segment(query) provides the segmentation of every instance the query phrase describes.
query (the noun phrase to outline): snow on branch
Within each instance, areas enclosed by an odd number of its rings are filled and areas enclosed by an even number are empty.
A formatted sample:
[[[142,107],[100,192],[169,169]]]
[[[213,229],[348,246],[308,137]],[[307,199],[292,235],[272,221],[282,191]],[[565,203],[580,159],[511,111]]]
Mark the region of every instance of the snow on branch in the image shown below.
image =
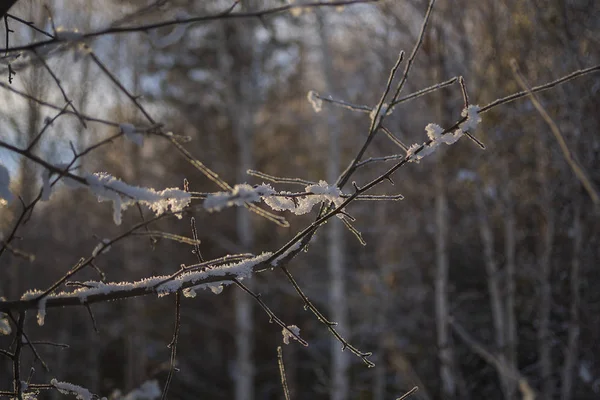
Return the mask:
[[[433,153],[438,146],[442,143],[449,145],[453,144],[457,141],[467,132],[472,132],[482,120],[480,114],[480,107],[476,105],[470,105],[461,111],[461,115],[467,119],[458,125],[459,128],[451,132],[443,133],[446,131],[438,125],[433,123],[428,124],[425,128],[429,141],[420,145],[416,143],[410,146],[406,153],[406,157],[409,161],[418,163],[424,157]]]
[[[151,188],[139,187],[130,185],[106,173],[96,173],[92,174],[88,174],[85,178],[89,185],[89,189],[93,194],[97,196],[99,201],[111,201],[113,204],[113,217],[115,224],[120,225],[121,221],[121,212],[134,203],[140,203],[150,208],[156,215],[160,215],[170,210],[172,212],[179,212],[189,205],[191,198],[190,193],[174,188],[168,188],[161,191],[157,191]]]
[[[180,212],[191,203],[192,197],[190,193],[176,188],[169,188],[159,191],[152,188],[141,187],[130,185],[106,173],[100,172],[84,175],[77,180],[66,170],[70,164],[57,164],[52,171],[48,166],[42,174],[42,191],[41,200],[46,201],[50,199],[52,188],[50,180],[58,170],[65,174],[62,181],[71,189],[86,187],[100,201],[111,201],[113,205],[113,219],[116,225],[120,225],[122,212],[132,205],[139,203],[149,207],[157,216],[169,211],[176,213]],[[0,199],[2,198],[3,178],[0,164]],[[181,218],[180,214],[175,215]]]
[[[307,94],[307,99],[313,108],[313,110],[317,113],[322,112],[322,108],[323,102],[316,91],[310,90]]]
[[[252,203],[262,201],[275,211],[289,211],[297,215],[302,215],[310,212],[315,205],[324,202],[333,202],[336,207],[342,204],[344,200],[341,190],[336,185],[329,185],[326,181],[321,181],[317,184],[306,185],[304,193],[281,192],[277,192],[268,184],[264,184],[254,187],[248,184],[244,184],[236,185],[231,192],[220,192],[209,195],[204,202],[204,208],[210,211],[218,211],[226,207],[235,206],[241,206],[247,203]]]
[[[283,329],[282,330],[283,341],[285,345],[290,343],[290,338],[296,340],[298,340],[300,331],[299,327],[295,325],[290,325]]]
[[[479,113],[481,108],[477,105],[470,105],[461,112],[461,116],[467,117],[467,120],[460,124],[459,127],[462,131],[468,132],[472,132],[482,120]]]
[[[267,260],[272,256],[272,252],[265,252],[258,256],[238,262],[227,264],[207,270],[193,271],[184,273],[169,281],[160,283],[156,288],[159,297],[173,293],[182,288],[185,283],[195,283],[204,280],[209,277],[220,276],[234,276],[239,279],[248,278],[251,274],[254,266]],[[222,285],[231,283],[230,280],[225,282],[218,282]],[[209,282],[205,287],[211,287]]]
[[[49,294],[38,301],[38,323],[42,326],[45,313],[46,302],[62,299],[78,299],[81,304],[85,304],[91,296],[108,296],[112,294],[123,294],[129,292],[134,292],[138,294],[155,293],[160,297],[168,295],[182,289],[192,286],[198,282],[206,282],[193,287],[194,289],[203,288],[214,288],[218,286],[230,284],[233,278],[241,279],[250,277],[254,267],[270,258],[273,253],[265,252],[260,255],[239,261],[218,266],[211,269],[194,270],[190,267],[190,271],[182,270],[176,274],[163,276],[155,276],[132,282],[106,283],[95,281],[89,281],[80,283],[78,288],[72,291]],[[38,290],[30,290],[23,295],[21,299],[26,301],[39,298],[45,292]],[[215,279],[223,277],[223,280]]]
[[[261,185],[256,188],[248,184],[239,184],[234,186],[231,192],[219,192],[209,195],[204,202],[204,208],[210,211],[219,211],[224,208],[234,206],[242,206],[246,203],[260,202],[262,196],[266,196],[274,194],[276,192],[268,185]]]
[[[76,399],[85,400],[92,400],[93,396],[89,390],[77,385],[72,384],[67,382],[60,382],[53,378],[50,383],[62,394],[72,394],[76,396]]]
[[[286,192],[282,192],[280,195],[263,198],[264,202],[275,211],[289,211],[297,215],[302,215],[310,212],[315,205],[325,202],[333,202],[336,207],[342,204],[344,201],[341,190],[336,185],[330,185],[326,182],[322,180],[317,184],[305,186],[306,195],[301,197],[285,197]]]
[[[337,206],[344,202],[340,189],[335,186],[330,186],[324,181],[320,181],[319,184],[306,186],[305,190],[307,194],[301,197],[285,197],[293,193],[283,192],[276,196],[272,196],[263,198],[264,202],[275,211],[289,211],[297,215],[308,214],[317,203],[333,201]]]

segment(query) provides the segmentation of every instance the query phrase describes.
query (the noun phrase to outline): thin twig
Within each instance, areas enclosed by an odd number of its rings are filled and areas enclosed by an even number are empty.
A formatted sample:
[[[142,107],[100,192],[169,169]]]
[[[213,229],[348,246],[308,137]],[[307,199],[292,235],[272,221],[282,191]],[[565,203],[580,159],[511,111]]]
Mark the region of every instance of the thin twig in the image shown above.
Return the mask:
[[[283,390],[284,394],[285,400],[291,400],[291,398],[288,386],[286,377],[284,364],[282,351],[282,347],[278,346],[277,348],[278,364],[281,380]]]
[[[430,0],[423,21],[420,32],[418,36],[417,41],[406,64],[401,80],[398,85],[393,97],[391,104],[393,104],[397,101],[402,90],[407,80],[413,63],[420,49],[425,36],[426,29],[435,4],[435,0]]]
[[[405,151],[408,151],[409,147],[407,146],[399,139],[387,128],[385,126],[381,126],[381,128],[388,138],[395,144],[401,148]],[[357,163],[357,168],[359,163],[360,165],[360,163],[361,162]]]
[[[330,96],[326,97],[322,96],[316,92],[315,97],[325,102],[329,103],[348,109],[352,111],[356,111],[366,113],[372,113],[372,108],[368,106],[364,105],[359,105],[353,104],[343,100],[335,99],[331,98]]]
[[[82,35],[82,39],[90,38],[108,35],[142,32],[169,26],[212,21],[219,20],[226,20],[256,18],[263,18],[301,8],[338,7],[356,4],[373,3],[381,1],[379,0],[345,0],[343,1],[319,2],[290,4],[258,11],[232,13],[233,7],[230,7],[224,11],[215,14],[181,19],[176,19],[149,24],[126,27],[112,27]],[[13,47],[11,48],[0,49],[0,52],[14,52],[26,50],[31,50],[43,46],[61,43],[57,38],[48,40],[31,43],[27,45]]]
[[[195,241],[194,246],[194,252],[197,257],[199,263],[205,262],[204,261],[200,249],[200,242],[196,226],[195,218],[191,217],[190,221],[192,230],[193,240]]]
[[[536,93],[550,89],[571,80],[591,73],[600,72],[600,65],[596,65],[588,68],[578,70],[560,78],[542,85],[533,87],[528,91],[526,90],[512,94],[502,98],[493,101],[480,109],[480,113],[483,113],[500,105],[505,104],[530,95],[530,93]]]
[[[418,391],[418,387],[416,386],[414,387],[406,393],[400,397],[395,400],[403,400],[407,399],[411,396],[416,392]]]
[[[18,90],[7,84],[0,82],[0,87],[12,92],[17,95],[41,105],[57,110],[62,110],[62,107],[56,105],[37,98],[26,93]],[[94,122],[106,125],[108,126],[119,127],[119,122],[111,121],[93,117],[80,113],[79,116],[89,122]],[[73,111],[66,110],[65,113],[77,116]]]
[[[285,184],[296,184],[304,186],[314,185],[315,182],[310,181],[299,178],[293,178],[279,177],[267,174],[263,172],[249,169],[245,172],[249,175],[264,179],[274,183]]]
[[[2,355],[12,360],[14,356],[14,354],[2,349],[0,349],[0,355]]]
[[[307,342],[288,327],[266,304],[261,298],[261,294],[255,293],[245,285],[238,279],[234,277],[233,282],[239,287],[255,299],[267,314],[269,317],[269,322],[274,322],[278,325],[284,330],[285,330],[292,336],[301,344],[306,347],[308,346],[308,342]]]
[[[70,348],[70,346],[68,344],[58,343],[47,341],[32,341],[31,343],[35,345],[45,345],[54,347],[65,348]]]
[[[55,82],[61,92],[63,96],[64,101],[70,106],[75,114],[79,119],[83,127],[87,129],[87,125],[79,112],[73,103],[67,95],[65,90],[62,85],[60,79],[56,75],[42,56],[35,51],[33,51],[45,68],[49,73]]]
[[[98,331],[96,320],[90,305],[91,304],[85,303],[85,306],[91,319],[93,328],[95,333],[99,333],[99,329]]]
[[[27,147],[26,151],[30,152],[33,148],[38,142],[49,127],[61,116],[65,114],[67,107],[69,107],[69,103],[66,103],[64,107],[52,118],[46,121],[44,126]]]
[[[360,150],[347,168],[339,178],[336,184],[341,189],[347,182],[356,169],[356,165],[362,158],[367,149],[370,145],[377,131],[381,125],[388,111],[387,107],[383,113],[382,110],[385,100],[390,90],[395,77],[404,56],[404,52],[402,50],[390,72],[385,88],[377,105],[372,112],[373,113],[367,137]]]
[[[175,369],[176,357],[177,345],[179,336],[179,332],[181,323],[181,290],[176,292],[175,300],[176,304],[175,313],[175,326],[174,330],[173,337],[168,347],[171,351],[170,356],[169,367],[169,371],[165,385],[162,393],[161,400],[166,400],[170,384],[172,380]]]
[[[449,318],[449,324],[457,335],[478,355],[484,360],[495,368],[498,373],[512,380],[513,380],[521,386],[521,390],[529,393],[536,393],[529,384],[527,378],[521,374],[521,372],[515,369],[510,365],[500,359],[489,351],[480,343],[469,334],[454,318]]]
[[[560,129],[546,110],[537,97],[532,91],[525,80],[524,76],[520,73],[517,62],[513,58],[511,65],[515,78],[519,84],[529,96],[534,106],[549,127],[559,145],[565,159],[575,175],[580,181],[595,205],[600,205],[600,197],[597,189],[586,173],[584,168],[579,162],[575,154],[570,150]]]
[[[54,39],[54,36],[51,34],[35,26],[33,22],[24,20],[18,17],[11,14],[6,14],[6,17],[8,17],[22,23],[22,24],[26,25],[30,28],[50,38]],[[7,47],[8,49],[8,45],[7,43]]]
[[[468,109],[469,105],[470,105],[469,100],[468,94],[465,82],[463,77],[461,75],[459,78],[459,84],[461,89],[461,93],[463,98],[463,105],[464,103],[463,109]],[[475,143],[482,149],[485,150],[486,148],[484,144],[478,139],[471,134],[471,133],[467,131],[463,131],[464,134]]]
[[[18,320],[14,321],[12,314],[8,314],[13,320],[16,324],[17,330],[15,340],[16,340],[14,353],[12,358],[13,362],[13,390],[16,394],[18,400],[22,400],[22,390],[20,374],[21,362],[21,352],[23,343],[22,341],[23,331],[25,316],[25,311],[19,312]]]
[[[352,345],[338,333],[334,327],[337,323],[328,320],[314,305],[302,290],[297,282],[289,271],[285,266],[281,266],[280,268],[284,273],[298,294],[302,299],[306,307],[316,316],[318,321],[325,325],[327,328],[342,345],[344,349],[349,349],[354,354],[361,358],[368,367],[375,367],[374,363],[367,358],[373,354],[370,352],[362,352]]]
[[[390,104],[390,108],[404,102],[417,98],[453,84],[457,81],[458,77],[454,77],[448,80],[422,89],[400,98]],[[315,92],[316,97],[321,100],[350,110],[365,113],[370,113],[374,110],[370,107],[365,105],[359,105],[338,99],[334,99],[329,96],[325,97]]]
[[[389,92],[400,63],[403,57],[402,51],[396,63],[392,69],[386,87],[372,118],[367,138],[356,156],[337,181],[336,185],[341,188],[345,185],[356,170],[356,165],[362,158],[386,116],[389,115],[390,109],[389,107],[380,115],[385,98]],[[410,72],[413,62],[420,49],[433,8],[436,0],[430,0],[421,28],[420,34],[408,60],[404,70],[403,75],[390,102],[392,104],[397,101]]]
[[[453,84],[457,81],[458,77],[454,77],[446,81],[433,85],[410,94],[402,97],[392,102],[391,102],[390,106],[393,107],[401,103],[417,98],[430,93],[438,90]]]

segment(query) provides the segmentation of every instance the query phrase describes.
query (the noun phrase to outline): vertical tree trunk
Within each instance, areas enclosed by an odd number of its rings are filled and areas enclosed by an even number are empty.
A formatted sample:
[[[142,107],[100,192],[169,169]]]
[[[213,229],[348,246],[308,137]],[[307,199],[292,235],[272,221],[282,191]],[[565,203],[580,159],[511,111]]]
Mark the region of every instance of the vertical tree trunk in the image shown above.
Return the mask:
[[[440,164],[439,157],[436,157],[435,176],[435,210],[436,232],[435,236],[436,258],[435,291],[435,302],[437,337],[438,352],[440,363],[440,374],[442,382],[442,397],[445,399],[451,399],[455,397],[457,389],[457,384],[453,368],[453,352],[450,343],[450,332],[448,322],[449,315],[448,292],[448,273],[449,267],[447,246],[448,228],[448,208],[443,175],[443,169]]]
[[[547,172],[550,167],[549,150],[544,137],[539,137],[535,142],[537,161],[537,174],[540,190],[540,237],[538,255],[540,290],[539,306],[538,343],[539,359],[542,382],[542,394],[544,399],[552,399],[554,391],[554,383],[552,377],[553,370],[552,365],[552,348],[550,327],[551,305],[551,261],[554,232],[555,219],[551,201],[550,184]]]
[[[573,232],[573,253],[571,262],[570,281],[571,302],[570,307],[570,319],[569,323],[567,344],[564,364],[562,372],[561,400],[571,400],[573,393],[574,370],[578,357],[578,347],[580,328],[579,314],[580,298],[580,264],[582,241],[583,237],[582,233],[581,214],[582,205],[581,194],[577,194],[577,199],[574,199]]]
[[[127,363],[125,370],[125,391],[131,391],[145,381],[148,361],[146,352],[147,344],[147,336],[149,327],[146,322],[144,298],[136,297],[127,302],[124,308],[124,319],[127,323],[125,342]],[[135,182],[139,180],[142,174],[142,156],[140,147],[132,143],[127,143],[123,149],[123,161],[120,166],[122,176],[129,182]],[[142,67],[139,62],[132,62],[136,58],[135,53],[123,53],[127,51],[128,43],[120,40],[119,45],[115,47],[115,59],[117,63],[117,69],[121,70],[125,65],[134,65],[131,84],[125,85],[130,87],[133,94],[139,93],[139,74],[137,69]],[[128,247],[123,250],[123,264],[138,277],[140,273],[140,268],[144,268],[139,263],[139,254],[134,248]],[[119,109],[118,120],[126,121],[131,119],[135,109]]]
[[[331,282],[330,287],[330,306],[332,319],[338,323],[337,329],[345,336],[349,335],[348,316],[348,306],[345,286],[344,257],[344,248],[343,227],[341,223],[335,219],[327,225],[328,243],[328,265]],[[332,337],[332,360],[330,398],[334,400],[346,400],[349,396],[349,380],[348,376],[349,360],[348,353],[341,351],[341,345],[336,339]],[[337,180],[340,172],[340,160],[339,129],[335,111],[328,112],[326,128],[329,133],[329,152],[327,156],[327,180],[331,184]],[[317,20],[320,39],[321,59],[324,78],[324,89],[327,93],[331,93],[335,87],[333,75],[332,57],[329,49],[327,25],[324,13],[317,11]]]
[[[518,370],[517,345],[518,345],[517,326],[515,311],[515,282],[516,262],[515,258],[516,248],[516,226],[514,210],[514,203],[512,199],[511,185],[507,176],[507,186],[504,192],[505,198],[505,213],[504,217],[505,241],[504,245],[505,261],[506,294],[505,309],[505,332],[506,360],[510,368],[516,371]],[[514,399],[516,395],[516,381],[507,379],[505,397],[508,400]]]
[[[232,378],[234,382],[234,400],[252,400],[254,396],[254,368],[252,356],[253,340],[253,313],[251,299],[242,290],[235,290],[234,295],[234,302],[236,326],[235,335],[236,354],[235,369]],[[248,90],[242,90],[242,83],[238,88],[233,82],[229,82],[225,89],[225,95],[230,106],[226,109],[231,126],[233,135],[237,141],[238,147],[238,169],[236,178],[241,182],[246,180],[245,171],[252,163],[252,139],[253,121],[249,119],[247,115],[252,115],[249,108]],[[237,224],[236,229],[240,246],[249,251],[252,244],[252,234],[248,210],[242,207],[237,210]],[[235,61],[229,51],[228,40],[224,26],[220,29],[219,64],[221,76],[231,76]],[[249,75],[246,80],[246,85],[251,84],[253,77]],[[238,39],[242,40],[244,35],[240,34]],[[250,282],[244,283],[251,286]]]
[[[378,307],[379,311],[375,317],[375,328],[378,333],[377,337],[378,343],[375,362],[377,367],[373,369],[373,400],[387,400],[386,388],[387,362],[386,364],[387,345],[390,341],[387,320],[387,314],[391,298],[391,294],[388,286],[386,283],[386,278],[391,271],[386,255],[387,245],[386,236],[389,233],[386,227],[387,219],[386,206],[375,209],[376,217],[376,223],[379,238],[377,240],[379,245],[376,251],[376,262],[379,266],[378,272],[379,276],[377,289],[378,293]]]
[[[435,221],[435,263],[436,267],[435,278],[435,308],[438,352],[442,394],[443,399],[452,399],[456,397],[458,389],[457,373],[454,367],[454,359],[449,321],[450,313],[448,290],[449,270],[448,247],[448,202],[446,192],[445,171],[440,153],[436,153],[434,171]],[[440,81],[445,73],[445,65],[443,35],[439,26],[432,26],[431,31],[431,39],[432,47],[427,53],[435,62],[431,69],[434,81]],[[441,91],[436,94],[436,119],[442,123],[445,119],[445,111],[448,101]]]
[[[483,195],[480,189],[476,189],[475,195],[477,206],[480,234],[483,246],[484,258],[485,266],[487,274],[487,281],[491,307],[495,341],[495,346],[497,353],[497,357],[502,365],[506,365],[505,347],[506,345],[505,335],[507,330],[505,322],[505,314],[500,279],[500,272],[498,268],[498,264],[494,254],[494,237],[491,225],[489,221],[489,212],[487,209]],[[500,381],[505,398],[510,398],[510,387],[514,387],[510,379],[502,369],[497,369],[498,376]]]
[[[254,391],[254,368],[252,355],[253,341],[253,310],[250,296],[241,290],[236,290],[235,295],[236,334],[237,364],[235,380],[235,400],[252,400]],[[239,147],[239,159],[238,182],[244,182],[246,178],[246,171],[252,167],[252,137],[253,123],[245,106],[242,105],[240,120],[235,120],[233,124]],[[253,235],[249,211],[244,207],[238,207],[237,212],[237,232],[239,243],[245,251],[251,251],[253,242]],[[246,285],[251,286],[251,282],[247,281]]]
[[[260,72],[257,68],[258,56],[257,44],[252,41],[255,21],[237,21],[237,34],[234,45],[244,50],[248,60],[247,65],[231,65],[237,61],[230,57],[226,69],[240,68],[239,73],[245,77],[236,84],[230,83],[228,89],[228,103],[235,106],[228,108],[233,134],[237,141],[238,147],[238,165],[237,182],[241,183],[247,180],[246,171],[253,167],[253,155],[254,117],[255,109],[254,104],[257,100],[259,90],[257,81]],[[251,297],[241,290],[236,290],[234,299],[235,303],[236,331],[235,338],[236,347],[235,396],[235,400],[253,400],[255,389],[254,379],[255,371],[253,355],[254,334],[253,330],[254,316]],[[237,211],[237,224],[236,228],[239,245],[246,251],[252,251],[254,238],[249,211],[241,206]],[[251,11],[255,9],[256,1],[245,1],[241,7],[246,11]],[[250,288],[254,287],[251,280],[243,283]]]

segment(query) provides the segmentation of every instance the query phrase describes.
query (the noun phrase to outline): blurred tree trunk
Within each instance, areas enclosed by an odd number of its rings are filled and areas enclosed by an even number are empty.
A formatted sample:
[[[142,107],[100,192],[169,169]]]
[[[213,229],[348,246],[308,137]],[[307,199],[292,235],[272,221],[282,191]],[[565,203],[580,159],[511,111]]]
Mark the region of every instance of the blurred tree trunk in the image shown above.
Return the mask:
[[[580,323],[579,311],[580,303],[580,276],[581,254],[583,238],[581,218],[582,216],[582,197],[581,193],[576,193],[573,205],[574,210],[572,231],[573,251],[571,262],[570,277],[570,291],[571,299],[569,311],[570,317],[568,332],[567,345],[565,351],[565,358],[562,373],[561,400],[570,400],[573,396],[573,385],[575,368],[578,358],[579,345]],[[575,190],[580,191],[579,187]]]
[[[234,382],[234,400],[252,400],[254,396],[254,368],[252,356],[253,340],[253,311],[250,297],[241,290],[236,289],[234,293],[235,327],[235,339],[236,351],[235,366],[232,378]],[[229,105],[225,111],[229,120],[233,135],[239,147],[238,154],[238,166],[236,177],[241,183],[245,180],[243,164],[250,164],[252,159],[251,134],[248,130],[252,129],[251,122],[247,120],[247,104],[243,94],[237,95],[239,88],[232,81],[228,79],[224,94]],[[252,241],[252,236],[248,210],[241,206],[237,211],[236,224],[236,230],[238,238],[238,245],[242,247],[247,252]],[[220,28],[219,67],[221,76],[232,76],[232,71],[235,61],[230,53],[227,34],[225,24]],[[251,282],[243,282],[249,286]]]
[[[516,293],[515,284],[516,262],[516,234],[515,205],[512,196],[512,191],[511,176],[505,176],[504,205],[505,209],[504,222],[504,244],[506,289],[505,312],[505,353],[506,361],[512,370],[518,371],[518,356],[517,352],[518,340],[517,322],[515,312],[515,297]],[[508,379],[505,384],[505,399],[514,399],[516,395],[516,383],[513,379]]]
[[[258,85],[260,59],[257,44],[253,42],[255,21],[237,21],[232,37],[228,38],[226,33],[222,30],[222,46],[219,63],[222,76],[238,77],[235,79],[229,79],[225,89],[227,101],[226,113],[230,122],[233,136],[237,142],[238,152],[236,183],[244,183],[247,179],[246,171],[253,167],[253,140],[255,129],[254,117],[256,109],[255,105],[259,102],[260,93]],[[234,379],[236,400],[250,400],[254,399],[255,385],[254,381],[255,363],[253,356],[253,344],[255,339],[253,331],[254,318],[251,297],[241,290],[235,290],[234,300],[236,327],[235,335],[236,351],[236,363]],[[236,229],[239,246],[245,251],[253,251],[254,239],[250,213],[245,207],[239,207],[236,211]],[[256,1],[243,2],[242,8],[247,12],[256,9]],[[250,280],[243,283],[252,289],[256,285]],[[236,59],[237,54],[243,59]]]
[[[127,325],[125,340],[126,362],[124,382],[126,392],[133,390],[147,379],[147,333],[148,329],[144,298],[136,297],[125,303],[123,320],[127,321]],[[125,70],[128,66],[133,69],[131,80],[125,80],[124,83],[135,96],[140,92],[140,72],[144,67],[139,44],[135,42],[135,37],[120,40],[114,50],[113,61],[116,66],[115,71]],[[121,170],[120,175],[128,182],[135,183],[139,182],[143,174],[143,159],[141,153],[141,147],[129,141],[125,141],[119,150],[122,151],[118,166]],[[123,249],[123,265],[136,276],[144,275],[140,269],[146,267],[139,264],[140,256],[139,247],[128,246]],[[118,121],[134,122],[139,111],[132,106],[124,108],[118,108],[115,113]],[[114,86],[115,94],[120,95],[119,89]],[[135,218],[139,220],[141,216],[136,212]],[[148,242],[144,241],[142,246],[149,246]],[[132,48],[137,48],[139,52],[131,51]]]
[[[453,366],[454,358],[448,323],[449,313],[448,286],[448,272],[449,268],[447,244],[448,234],[448,208],[442,166],[438,156],[436,156],[435,175],[435,214],[436,232],[435,236],[436,260],[435,289],[435,301],[437,336],[438,355],[440,362],[440,375],[442,382],[442,398],[451,399],[455,397],[457,388],[457,382]]]
[[[343,225],[335,218],[327,225],[328,241],[328,267],[331,281],[330,288],[330,307],[332,320],[338,323],[337,328],[343,336],[349,340],[348,305],[345,284],[344,258],[345,246],[343,235]],[[348,371],[350,362],[348,353],[341,350],[341,344],[332,336],[331,341],[331,357],[332,355],[330,398],[334,400],[344,400],[349,398],[349,383]],[[334,69],[332,63],[332,54],[329,47],[329,33],[325,14],[320,10],[316,12],[320,43],[320,52],[324,82],[323,90],[327,93],[336,93],[336,86],[334,78]],[[328,110],[327,121],[325,128],[328,132],[329,140],[329,150],[326,156],[327,162],[327,180],[331,185],[336,181],[340,173],[340,133],[339,124],[335,110]]]
[[[383,400],[387,399],[386,391],[387,363],[386,357],[388,341],[395,342],[389,338],[387,319],[387,314],[391,298],[391,292],[386,282],[388,276],[392,274],[389,267],[390,263],[386,258],[386,245],[385,236],[389,233],[386,225],[387,219],[387,215],[386,211],[387,207],[383,206],[376,209],[376,224],[379,236],[377,240],[380,244],[375,252],[376,262],[379,266],[378,273],[377,287],[378,295],[378,312],[375,318],[375,327],[377,334],[378,345],[376,353],[376,367],[373,372],[374,376],[373,383],[373,400]]]
[[[550,187],[551,183],[548,173],[550,168],[550,150],[547,144],[548,139],[542,135],[547,133],[545,129],[540,129],[541,134],[535,140],[537,178],[540,190],[539,199],[539,226],[538,253],[539,277],[540,286],[538,332],[537,331],[539,359],[542,385],[541,395],[546,399],[553,399],[554,387],[552,360],[552,345],[550,324],[552,301],[551,285],[552,255],[555,225],[555,217],[552,205],[552,191]]]
[[[102,343],[102,335],[94,329],[93,325],[90,320],[86,327],[87,341],[90,344],[86,347],[87,353],[87,357],[86,362],[89,381],[88,387],[92,392],[96,393],[100,390],[101,382],[100,378],[101,372],[100,358]],[[90,83],[92,65],[89,58],[83,58],[78,62],[81,72],[81,79],[80,84],[83,88]],[[93,93],[89,90],[83,90],[79,93],[78,100],[75,100],[77,108],[81,113],[88,113],[87,109]],[[77,124],[77,142],[80,149],[86,148],[85,143],[91,140],[85,137],[85,127],[81,124]],[[79,18],[80,22],[79,29],[90,29],[93,13],[87,13]],[[97,304],[92,308],[96,318],[107,308],[107,304]],[[84,194],[79,191],[75,191],[71,194],[76,202],[81,202]],[[77,224],[70,224],[70,228],[73,233],[68,237],[77,237]],[[138,70],[133,76],[140,77],[140,67],[139,63],[134,63],[134,68]],[[86,170],[85,163],[88,159],[84,157],[80,162],[83,170]],[[86,0],[86,6],[88,9],[93,6],[93,0]]]
[[[253,400],[254,386],[254,365],[252,353],[254,336],[253,331],[253,321],[252,298],[242,290],[235,290],[235,299],[236,332],[235,337],[237,353],[237,364],[235,380],[235,400]],[[252,167],[252,146],[253,122],[249,114],[248,105],[243,98],[239,105],[237,119],[232,120],[235,135],[238,141],[239,149],[239,157],[238,182],[244,182],[247,176],[245,172]],[[239,243],[245,251],[251,251],[254,240],[249,211],[244,207],[237,207],[237,232]],[[243,283],[251,288],[251,280]]]
[[[483,247],[484,260],[487,276],[487,282],[491,308],[496,351],[499,364],[505,366],[507,363],[505,352],[507,328],[505,322],[505,309],[502,299],[502,293],[500,277],[500,273],[495,255],[494,245],[495,241],[492,226],[489,220],[490,216],[490,212],[486,207],[482,188],[477,188],[475,193],[477,206],[479,227],[481,239]],[[503,369],[498,368],[497,371],[505,399],[511,399],[510,388],[515,386],[511,382],[513,379],[506,374]]]
[[[435,152],[435,164],[433,169],[435,208],[435,263],[436,267],[435,278],[435,305],[437,340],[441,385],[442,398],[451,399],[456,398],[458,387],[457,371],[455,367],[453,346],[449,326],[450,308],[448,291],[449,277],[448,242],[448,207],[446,177],[441,152]],[[431,47],[424,48],[430,58],[434,60],[432,72],[434,82],[440,82],[445,72],[445,65],[443,35],[439,26],[432,26],[430,35]],[[447,106],[446,96],[441,91],[436,94],[435,118],[442,124],[445,119],[445,110]]]
[[[16,191],[20,196],[26,205],[30,204],[34,199],[40,186],[41,177],[38,175],[39,171],[36,164],[24,157],[20,157],[18,168],[18,187]],[[25,127],[22,131],[16,126],[19,137],[15,142],[26,149],[32,142],[41,128],[41,116],[40,107],[34,101],[29,101]],[[26,77],[23,77],[27,94],[35,98],[43,97],[46,90],[45,79],[44,81],[46,71],[38,69],[29,71]],[[8,288],[7,294],[10,299],[18,299],[25,290],[24,279],[25,268],[17,268],[8,268],[8,279],[11,283]],[[22,208],[20,202],[14,201],[19,204],[15,207],[17,216],[21,214]],[[39,144],[32,149],[33,154],[39,154]],[[24,263],[24,260],[20,260],[19,263]],[[13,217],[13,224],[15,220]]]

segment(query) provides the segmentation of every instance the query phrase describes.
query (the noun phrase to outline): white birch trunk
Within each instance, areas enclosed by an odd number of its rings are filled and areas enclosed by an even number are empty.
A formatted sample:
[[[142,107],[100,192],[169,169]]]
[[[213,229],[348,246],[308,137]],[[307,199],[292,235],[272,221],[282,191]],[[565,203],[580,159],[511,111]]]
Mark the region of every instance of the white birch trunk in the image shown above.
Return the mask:
[[[453,354],[450,342],[450,334],[448,322],[449,315],[448,294],[448,274],[449,266],[447,250],[448,224],[448,212],[447,200],[439,157],[436,157],[435,176],[435,210],[436,232],[435,237],[436,259],[435,290],[435,303],[437,338],[438,354],[440,362],[439,366],[442,383],[442,397],[446,399],[450,399],[454,398],[457,390],[457,384],[453,368]]]
[[[330,308],[332,320],[338,323],[337,328],[343,336],[348,337],[349,333],[348,318],[348,305],[345,286],[344,255],[344,248],[343,227],[340,221],[335,220],[330,222],[327,227],[328,243],[328,267],[331,281],[330,288]],[[332,355],[330,398],[334,400],[344,400],[349,398],[349,383],[348,370],[350,361],[348,352],[341,352],[341,344],[332,336],[331,357]],[[327,179],[329,183],[336,182],[340,172],[340,146],[339,129],[334,110],[328,112],[326,129],[329,133],[329,152],[327,156]],[[317,14],[318,29],[321,40],[321,57],[324,79],[324,91],[330,94],[334,88],[333,69],[329,47],[327,25],[324,15],[320,10]]]
[[[250,53],[250,65],[241,66],[246,69],[246,77],[240,81],[238,87],[228,84],[228,103],[235,106],[228,108],[229,116],[232,126],[233,134],[237,141],[238,147],[238,166],[237,183],[245,182],[247,178],[246,171],[253,167],[253,159],[254,111],[254,104],[258,98],[257,78],[260,72],[257,68],[257,51],[256,44],[252,41],[254,21],[237,22],[239,28],[237,40],[239,46]],[[236,345],[235,396],[235,400],[250,400],[254,399],[255,385],[254,381],[255,369],[253,355],[254,340],[253,323],[254,325],[253,299],[241,290],[236,290],[234,300],[236,327],[235,341]],[[249,211],[244,207],[238,207],[237,212],[237,224],[236,228],[239,245],[246,251],[252,251],[254,238]],[[252,11],[255,7],[255,1],[247,1],[242,4],[242,8],[246,11]],[[254,287],[252,279],[243,283],[251,289]],[[224,66],[231,70],[233,60],[229,59],[229,64]]]
[[[234,295],[235,325],[235,341],[236,351],[235,366],[232,378],[234,385],[234,400],[252,400],[254,396],[254,368],[252,356],[253,340],[253,312],[250,297],[241,290],[235,290]],[[235,93],[242,88],[237,88],[230,82],[226,87],[227,104],[231,105],[227,110],[233,133],[239,147],[238,159],[239,167],[236,178],[242,182],[246,180],[244,165],[251,165],[252,155],[251,137],[252,121],[248,120],[247,102]],[[236,229],[239,241],[238,245],[247,251],[252,242],[252,235],[248,211],[242,207],[237,210]],[[221,76],[231,76],[234,61],[228,51],[224,27],[220,29],[219,66]],[[244,283],[250,286],[249,281]]]
[[[456,397],[458,389],[458,376],[455,365],[449,322],[450,313],[448,289],[449,271],[448,246],[448,204],[443,164],[440,153],[436,153],[434,170],[435,212],[435,305],[437,340],[440,378],[442,382],[441,392],[443,398],[449,400]],[[434,26],[431,30],[431,40],[433,44],[429,54],[435,62],[432,69],[433,81],[439,81],[445,73],[445,67],[443,34],[440,27]],[[444,121],[447,101],[443,93],[438,92],[436,99],[436,117],[438,121]]]
[[[237,356],[235,382],[235,400],[252,400],[254,396],[254,367],[252,354],[253,344],[253,319],[252,298],[246,293],[241,290],[235,290],[235,299],[236,332],[235,337]],[[246,178],[245,171],[252,167],[252,141],[251,137],[252,123],[248,118],[243,118],[243,123],[233,123],[239,146],[239,165],[238,182],[244,182]],[[249,211],[244,207],[238,207],[237,212],[237,233],[240,244],[245,251],[251,251],[253,242],[253,235]],[[251,281],[244,281],[245,285],[252,287]],[[244,116],[249,113],[241,111]]]

